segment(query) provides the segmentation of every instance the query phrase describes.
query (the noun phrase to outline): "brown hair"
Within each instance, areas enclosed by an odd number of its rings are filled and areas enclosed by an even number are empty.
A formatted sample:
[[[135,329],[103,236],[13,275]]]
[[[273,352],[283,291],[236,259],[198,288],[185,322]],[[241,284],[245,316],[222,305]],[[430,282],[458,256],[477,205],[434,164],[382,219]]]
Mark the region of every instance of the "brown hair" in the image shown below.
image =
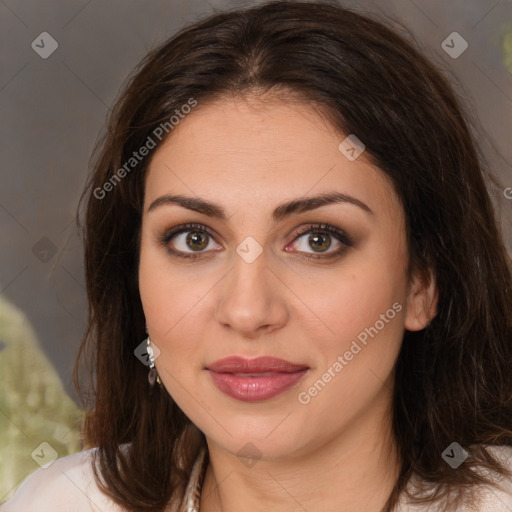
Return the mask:
[[[383,24],[329,2],[282,2],[269,2],[253,8],[222,12],[184,28],[144,58],[111,112],[107,130],[98,147],[93,171],[81,200],[86,199],[84,230],[86,283],[89,301],[89,323],[77,360],[76,377],[81,359],[89,358],[92,377],[82,392],[85,402],[90,389],[93,403],[84,427],[87,445],[96,445],[100,472],[98,482],[115,501],[130,510],[162,511],[169,501],[181,495],[198,448],[206,441],[163,388],[150,392],[146,368],[133,354],[145,336],[145,321],[138,291],[138,257],[145,174],[151,157],[143,159],[129,172],[113,181],[114,175],[161,125],[192,98],[200,105],[222,97],[269,92],[279,94],[284,101],[295,96],[316,107],[341,134],[355,134],[366,146],[366,155],[390,178],[405,210],[411,273],[414,269],[435,279],[439,295],[437,314],[425,330],[405,333],[396,368],[393,404],[393,430],[402,464],[399,478],[384,510],[390,512],[412,474],[441,485],[424,499],[428,502],[439,500],[452,488],[463,491],[465,484],[493,483],[476,471],[483,467],[511,477],[482,445],[512,445],[512,418],[511,269],[483,177],[490,177],[459,102],[444,76],[405,39]],[[455,440],[471,454],[455,472],[440,454]],[[97,193],[110,180],[109,193]]]

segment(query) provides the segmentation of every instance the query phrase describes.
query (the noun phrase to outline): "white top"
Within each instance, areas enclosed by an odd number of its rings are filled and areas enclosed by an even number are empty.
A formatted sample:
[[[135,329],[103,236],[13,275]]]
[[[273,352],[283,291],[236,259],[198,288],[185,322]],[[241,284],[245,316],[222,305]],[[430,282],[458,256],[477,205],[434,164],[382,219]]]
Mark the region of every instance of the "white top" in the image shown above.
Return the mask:
[[[92,455],[95,448],[59,458],[48,467],[38,469],[25,480],[11,499],[0,507],[1,512],[127,512],[101,492],[96,484],[92,469]],[[512,479],[504,479],[500,480],[501,491],[486,486],[481,492],[481,501],[460,507],[455,512],[512,512]],[[205,450],[201,449],[194,465],[183,502],[171,507],[173,512],[198,512],[200,491],[206,467]],[[504,462],[507,467],[512,470],[512,446],[488,446],[489,451]],[[407,505],[402,498],[396,512],[436,512],[432,506]]]

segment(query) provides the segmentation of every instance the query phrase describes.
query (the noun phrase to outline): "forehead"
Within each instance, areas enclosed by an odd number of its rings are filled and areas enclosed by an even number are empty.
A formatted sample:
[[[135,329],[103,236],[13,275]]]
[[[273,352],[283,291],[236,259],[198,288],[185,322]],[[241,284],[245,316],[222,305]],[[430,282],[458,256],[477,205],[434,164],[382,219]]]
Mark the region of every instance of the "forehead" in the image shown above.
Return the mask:
[[[348,137],[334,129],[316,109],[308,104],[295,101],[291,102],[275,99],[261,101],[257,98],[226,98],[198,106],[178,123],[164,143],[156,150],[148,169],[146,180],[145,207],[161,193],[182,193],[199,196],[241,208],[269,207],[285,200],[315,194],[335,191],[359,197],[365,202],[392,209],[399,207],[392,186],[382,171],[370,163],[364,152],[355,160],[348,159],[340,149],[340,144]]]

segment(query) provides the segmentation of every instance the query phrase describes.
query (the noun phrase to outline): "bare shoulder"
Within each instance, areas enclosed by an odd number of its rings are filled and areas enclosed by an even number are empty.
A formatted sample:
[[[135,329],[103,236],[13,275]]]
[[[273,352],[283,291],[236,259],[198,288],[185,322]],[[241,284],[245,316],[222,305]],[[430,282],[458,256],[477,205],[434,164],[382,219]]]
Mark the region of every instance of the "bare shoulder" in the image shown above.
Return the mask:
[[[482,485],[472,488],[474,492],[464,491],[462,502],[457,506],[456,510],[451,508],[447,510],[445,501],[424,504],[410,501],[403,493],[400,497],[396,512],[437,512],[449,510],[455,512],[512,512],[512,477],[502,476],[479,467],[478,472],[498,486],[498,488],[490,485]],[[505,468],[512,472],[512,447],[505,445],[484,445],[489,454],[499,461]],[[427,497],[435,490],[437,484],[426,482],[416,475],[412,478],[408,485],[414,496],[420,495]]]
[[[504,445],[485,445],[488,452],[489,452],[499,460],[509,469],[512,470],[512,446]]]
[[[53,512],[122,512],[122,509],[100,491],[95,481],[92,465],[95,449],[89,449],[56,460],[47,467],[38,469],[26,478],[9,501],[0,506],[1,512]]]
[[[485,494],[482,498],[481,506],[490,511],[497,512],[508,512],[512,510],[512,477],[497,477],[491,476],[492,481],[499,485],[500,489],[495,489],[487,486]],[[501,462],[508,470],[512,472],[512,446],[503,445],[497,446],[486,445],[487,451]]]

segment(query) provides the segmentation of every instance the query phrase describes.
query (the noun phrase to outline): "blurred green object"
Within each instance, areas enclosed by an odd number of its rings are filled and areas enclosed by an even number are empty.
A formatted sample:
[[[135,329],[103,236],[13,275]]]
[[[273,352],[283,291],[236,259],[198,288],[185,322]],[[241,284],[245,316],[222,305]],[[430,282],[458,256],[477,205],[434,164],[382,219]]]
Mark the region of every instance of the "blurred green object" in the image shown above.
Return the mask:
[[[81,447],[79,432],[82,415],[81,411],[66,393],[56,372],[40,347],[37,338],[24,313],[0,296],[0,491],[0,503],[7,500],[25,477],[53,458],[80,451]]]
[[[505,34],[503,42],[504,61],[507,68],[510,74],[512,74],[512,26],[511,24],[509,31]]]

